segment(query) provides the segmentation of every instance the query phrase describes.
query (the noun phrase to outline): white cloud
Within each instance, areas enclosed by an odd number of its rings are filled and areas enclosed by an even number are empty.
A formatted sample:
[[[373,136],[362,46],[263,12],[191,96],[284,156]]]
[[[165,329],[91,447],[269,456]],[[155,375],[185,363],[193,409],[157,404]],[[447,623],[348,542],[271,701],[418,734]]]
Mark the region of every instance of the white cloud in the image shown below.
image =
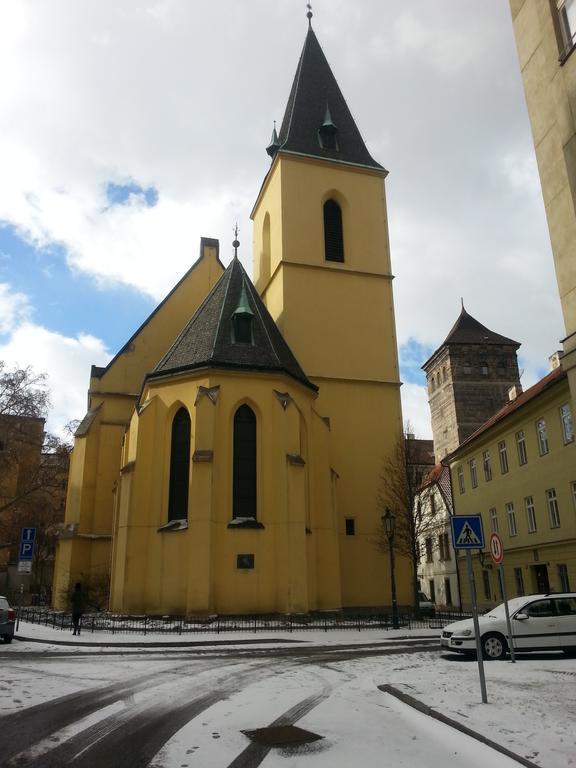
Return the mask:
[[[25,314],[16,317],[10,328],[10,334],[0,345],[0,360],[3,360],[8,368],[30,366],[38,373],[46,373],[48,377],[48,387],[50,391],[51,408],[46,429],[61,435],[63,428],[67,422],[80,416],[86,411],[86,392],[88,387],[91,364],[105,365],[111,356],[101,340],[91,335],[81,334],[73,338],[56,333],[25,319]],[[0,317],[2,313],[2,295],[6,298],[7,302],[26,303],[26,298],[16,294],[11,294],[5,285],[4,293],[0,295]]]
[[[412,432],[418,439],[432,439],[432,434],[427,392],[426,387],[414,384],[404,383],[401,389],[401,394],[404,425],[409,424]]]
[[[10,333],[17,325],[30,316],[31,312],[31,307],[27,298],[24,294],[11,291],[10,286],[4,283],[0,283],[0,335],[4,335]]]

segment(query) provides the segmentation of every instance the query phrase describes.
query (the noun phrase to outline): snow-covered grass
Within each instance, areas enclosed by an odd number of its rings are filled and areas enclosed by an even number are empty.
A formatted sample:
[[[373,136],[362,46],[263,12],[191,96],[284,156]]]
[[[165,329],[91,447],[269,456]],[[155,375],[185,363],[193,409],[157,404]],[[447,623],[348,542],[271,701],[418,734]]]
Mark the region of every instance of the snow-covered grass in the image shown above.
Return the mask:
[[[369,768],[392,764],[396,767],[455,768],[503,768],[519,764],[378,690],[378,685],[391,685],[544,768],[574,768],[576,764],[576,659],[557,653],[523,654],[514,665],[509,660],[485,663],[489,704],[481,704],[477,662],[438,650],[410,652],[409,644],[419,637],[438,637],[438,630],[292,633],[286,636],[240,633],[193,638],[204,645],[171,649],[167,636],[141,638],[82,634],[76,646],[51,645],[50,640],[77,639],[37,625],[20,624],[20,634],[48,643],[20,641],[1,649],[0,715],[74,692],[157,672],[151,690],[142,690],[123,704],[125,717],[129,717],[129,707],[146,707],[165,696],[173,696],[175,701],[194,695],[196,685],[220,686],[234,673],[248,671],[247,680],[186,724],[165,744],[152,763],[154,768],[225,768],[252,743],[241,731],[268,726],[308,697],[318,698],[294,724],[323,736],[321,740],[299,748],[271,749],[261,764],[266,768],[304,766],[348,768],[358,762]],[[325,645],[323,658],[275,658],[249,653],[249,649],[296,648],[300,650]],[[386,650],[391,643],[399,653],[341,660],[340,646]],[[95,715],[58,733],[59,740],[67,740],[94,721]],[[83,647],[83,642],[131,642],[130,648]],[[155,642],[167,643],[165,648],[144,647]],[[211,646],[212,640],[228,644]],[[48,742],[38,749],[51,749]],[[245,640],[257,641],[248,647]]]

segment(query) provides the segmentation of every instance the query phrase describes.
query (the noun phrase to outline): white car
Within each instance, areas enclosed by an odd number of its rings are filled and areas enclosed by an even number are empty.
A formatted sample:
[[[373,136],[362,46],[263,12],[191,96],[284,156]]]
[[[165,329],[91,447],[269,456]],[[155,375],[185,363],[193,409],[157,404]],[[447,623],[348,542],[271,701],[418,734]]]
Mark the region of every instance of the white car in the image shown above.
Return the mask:
[[[513,598],[508,601],[513,641],[515,651],[562,650],[568,653],[576,651],[576,593],[552,593]],[[509,650],[508,635],[504,602],[497,607],[478,617],[483,655],[488,659],[503,659]],[[467,619],[447,625],[441,632],[441,645],[443,649],[470,654],[476,654],[476,644],[473,619]]]

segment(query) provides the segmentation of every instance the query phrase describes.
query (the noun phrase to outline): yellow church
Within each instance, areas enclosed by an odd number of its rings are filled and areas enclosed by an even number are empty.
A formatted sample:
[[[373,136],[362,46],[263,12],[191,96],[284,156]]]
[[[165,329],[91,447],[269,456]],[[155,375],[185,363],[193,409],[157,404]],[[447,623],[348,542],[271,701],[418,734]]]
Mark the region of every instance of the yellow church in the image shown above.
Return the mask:
[[[71,465],[64,530],[58,543],[54,589],[56,605],[73,582],[110,577],[110,609],[125,613],[172,614],[291,613],[391,605],[389,557],[376,546],[382,526],[378,497],[382,469],[403,434],[384,182],[387,172],[369,153],[310,23],[281,126],[267,149],[272,162],[253,206],[253,282],[237,258],[238,240],[229,266],[222,266],[217,239],[202,238],[199,259],[105,368],[92,366],[87,413],[77,430]],[[398,604],[410,605],[412,590],[408,562],[397,559]]]

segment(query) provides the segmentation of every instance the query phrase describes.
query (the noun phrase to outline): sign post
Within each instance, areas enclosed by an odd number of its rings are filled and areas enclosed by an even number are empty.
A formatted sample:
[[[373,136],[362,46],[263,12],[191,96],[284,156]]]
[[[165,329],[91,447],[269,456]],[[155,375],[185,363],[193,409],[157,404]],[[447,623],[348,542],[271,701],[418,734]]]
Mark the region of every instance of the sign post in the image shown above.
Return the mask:
[[[470,590],[476,646],[482,702],[487,703],[487,694],[478,616],[476,591],[470,549],[484,549],[484,539],[481,516],[476,515],[472,516],[454,516],[450,517],[451,522],[453,545],[455,550],[465,550]]]
[[[502,541],[498,534],[494,532],[490,536],[489,543],[490,551],[493,562],[499,567],[499,575],[502,595],[504,603],[508,635],[508,641],[511,658],[511,662],[515,664],[515,652],[508,603],[503,566],[503,546]]]

